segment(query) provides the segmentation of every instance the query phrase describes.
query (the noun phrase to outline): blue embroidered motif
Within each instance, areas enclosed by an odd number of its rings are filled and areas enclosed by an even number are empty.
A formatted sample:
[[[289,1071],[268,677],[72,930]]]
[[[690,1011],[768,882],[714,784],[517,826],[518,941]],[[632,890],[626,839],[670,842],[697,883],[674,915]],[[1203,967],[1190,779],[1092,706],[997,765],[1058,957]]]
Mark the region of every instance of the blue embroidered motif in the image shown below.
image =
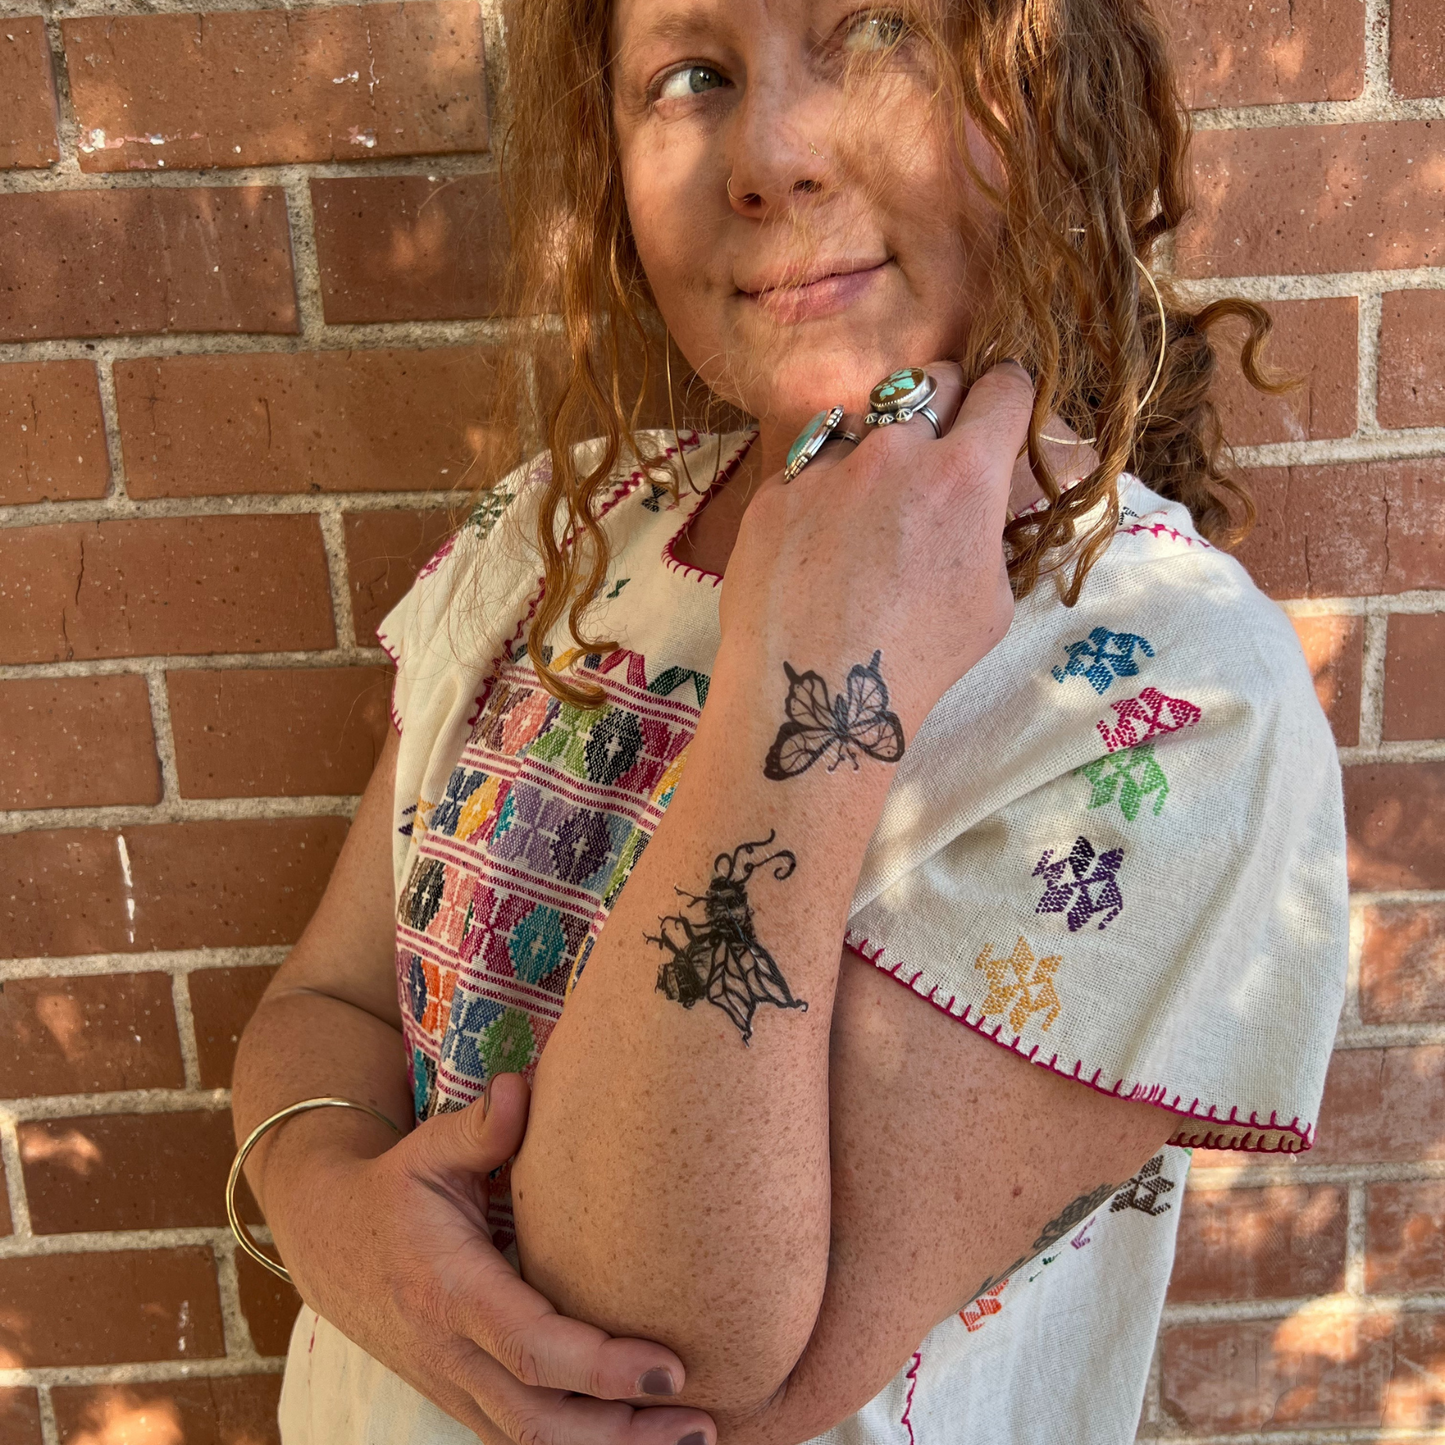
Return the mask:
[[[1101,930],[1121,912],[1125,903],[1116,878],[1124,856],[1123,848],[1114,848],[1098,854],[1087,838],[1079,836],[1067,856],[1054,861],[1052,849],[1044,851],[1031,876],[1045,878],[1044,894],[1036,909],[1038,913],[1068,911],[1066,920],[1070,931],[1078,931],[1097,913],[1106,914],[1097,926]],[[1066,871],[1072,872],[1072,878],[1065,878]]]
[[[1130,677],[1138,674],[1139,666],[1134,660],[1135,648],[1151,659],[1155,655],[1152,645],[1140,635],[1113,632],[1103,627],[1095,627],[1088,638],[1067,644],[1068,661],[1063,668],[1056,666],[1051,669],[1055,681],[1062,683],[1070,676],[1083,676],[1101,696],[1116,677]]]

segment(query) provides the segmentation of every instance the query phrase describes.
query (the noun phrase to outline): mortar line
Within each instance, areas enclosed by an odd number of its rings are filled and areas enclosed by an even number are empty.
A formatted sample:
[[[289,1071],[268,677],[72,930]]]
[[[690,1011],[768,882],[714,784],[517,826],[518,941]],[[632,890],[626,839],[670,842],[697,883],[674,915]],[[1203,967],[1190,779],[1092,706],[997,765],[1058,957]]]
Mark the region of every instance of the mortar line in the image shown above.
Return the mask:
[[[1390,77],[1391,0],[1365,0],[1364,35],[1364,81],[1362,97],[1386,105],[1397,105]]]
[[[356,629],[353,612],[349,563],[344,528],[344,519],[341,507],[333,503],[325,506],[319,513],[319,522],[326,559],[337,644],[356,645]]]
[[[157,755],[162,785],[161,805],[178,805],[181,799],[175,744],[164,664],[152,663],[142,670],[146,681],[153,733],[153,741]]]
[[[151,1114],[194,1111],[216,1111],[230,1108],[230,1093],[228,1089],[207,1090],[198,1092],[158,1088],[118,1091],[46,1095],[0,1101],[0,1138],[6,1125],[40,1119],[68,1116],[87,1117],[108,1114],[131,1113]]]
[[[290,950],[290,945],[205,948],[175,951],[147,951],[135,953],[105,953],[56,957],[46,956],[0,960],[0,983],[37,977],[106,977],[122,973],[153,972],[171,973],[181,976],[203,969],[225,968],[270,967],[279,965]]]
[[[1349,911],[1347,976],[1345,997],[1334,1045],[1337,1049],[1353,1030],[1362,1028],[1360,1009],[1360,974],[1365,923],[1364,909],[1354,907],[1352,902]]]
[[[297,298],[299,327],[302,340],[312,342],[324,333],[326,325],[310,186],[312,175],[298,172],[287,176],[284,187],[286,196],[294,286]]]
[[[1389,434],[1383,431],[1378,422],[1378,375],[1382,313],[1382,293],[1375,292],[1358,298],[1357,431],[1359,435],[1372,437]]]
[[[69,80],[68,63],[60,20],[48,0],[40,5],[27,7],[32,15],[39,9],[45,30],[50,54],[52,75],[55,88],[57,121],[56,126],[59,159],[46,173],[70,181],[79,175],[77,143],[79,131],[74,112]],[[11,8],[8,4],[3,8],[8,12]]]
[[[36,1387],[38,1400],[41,1429],[42,1445],[61,1445],[61,1437],[49,1383],[42,1382]]]
[[[352,493],[250,493],[148,498],[144,500],[122,497],[14,504],[0,509],[0,527],[31,527],[74,523],[205,517],[326,516],[327,511],[429,511],[456,505],[459,497],[455,489],[421,491]],[[396,505],[410,499],[414,505]]]
[[[235,1254],[236,1245],[227,1230],[229,1243],[216,1245],[214,1252],[223,1326],[223,1337],[227,1356],[254,1356],[258,1354],[248,1321],[241,1305],[239,1275]]]
[[[1388,616],[1375,613],[1366,613],[1364,625],[1361,689],[1360,749],[1380,751],[1401,745],[1382,743],[1386,649]]]
[[[15,1119],[0,1115],[0,1161],[4,1168],[7,1197],[11,1219],[11,1234],[6,1238],[29,1240],[33,1234],[24,1181]]]
[[[166,656],[147,655],[128,657],[4,664],[0,666],[0,681],[34,678],[70,678],[145,673],[147,666],[158,663],[168,670],[259,669],[312,668],[351,665],[390,666],[390,661],[381,648],[352,646],[303,651],[201,654]]]
[[[0,834],[78,827],[119,829],[186,822],[292,820],[340,817],[350,820],[359,801],[359,795],[314,795],[294,797],[234,798],[211,800],[186,799],[152,806],[134,805],[112,805],[90,809],[58,808],[23,810],[0,810]]]
[[[172,997],[184,1074],[185,1089],[198,1091],[202,1089],[193,1007],[189,992],[188,975],[181,973],[171,974]]]
[[[0,1241],[0,1259],[37,1258],[63,1255],[132,1253],[202,1247],[215,1250],[224,1246],[230,1235],[227,1226],[177,1226],[129,1230],[94,1230],[34,1235],[25,1241],[9,1238]]]
[[[212,1358],[95,1366],[61,1366],[0,1369],[0,1387],[84,1386],[175,1382],[198,1379],[236,1378],[245,1375],[282,1373],[285,1357],[256,1356],[250,1358],[222,1356]]]
[[[1366,1294],[1366,1247],[1367,1211],[1366,1186],[1359,1181],[1348,1185],[1344,1288],[1347,1295],[1362,1299]]]

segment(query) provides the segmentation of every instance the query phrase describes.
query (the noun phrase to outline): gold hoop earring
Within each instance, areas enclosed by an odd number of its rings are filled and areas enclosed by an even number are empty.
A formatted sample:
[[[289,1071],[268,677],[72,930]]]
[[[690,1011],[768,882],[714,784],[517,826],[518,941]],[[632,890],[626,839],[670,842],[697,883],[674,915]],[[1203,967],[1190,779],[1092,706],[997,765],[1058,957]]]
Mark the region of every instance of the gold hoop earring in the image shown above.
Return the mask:
[[[1152,291],[1158,312],[1161,333],[1158,359],[1148,388],[1138,404],[1137,411],[1141,413],[1154,394],[1162,375],[1167,351],[1167,318],[1161,294],[1150,271],[1136,255],[1133,260]],[[1097,436],[1066,439],[1041,434],[1039,439],[1061,445],[1091,445],[1097,441]]]
[[[674,396],[671,373],[670,360],[671,343],[670,330],[665,327],[664,353],[665,371],[665,383],[667,388],[670,420],[674,436],[674,446],[687,478],[689,489],[696,494],[701,494],[692,478],[687,461],[686,452],[681,442],[676,421]],[[719,432],[713,479],[708,490],[716,484],[720,473],[722,449],[722,436]]]

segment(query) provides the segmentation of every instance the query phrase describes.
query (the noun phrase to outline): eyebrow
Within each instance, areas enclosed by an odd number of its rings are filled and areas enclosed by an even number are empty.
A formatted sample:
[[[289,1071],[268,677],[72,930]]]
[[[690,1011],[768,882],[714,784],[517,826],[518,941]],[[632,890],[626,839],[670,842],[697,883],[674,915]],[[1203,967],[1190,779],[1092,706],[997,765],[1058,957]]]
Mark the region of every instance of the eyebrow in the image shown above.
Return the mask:
[[[683,40],[708,30],[716,23],[716,15],[712,7],[700,5],[691,5],[668,10],[639,28],[636,34],[628,37],[628,49],[650,42]]]

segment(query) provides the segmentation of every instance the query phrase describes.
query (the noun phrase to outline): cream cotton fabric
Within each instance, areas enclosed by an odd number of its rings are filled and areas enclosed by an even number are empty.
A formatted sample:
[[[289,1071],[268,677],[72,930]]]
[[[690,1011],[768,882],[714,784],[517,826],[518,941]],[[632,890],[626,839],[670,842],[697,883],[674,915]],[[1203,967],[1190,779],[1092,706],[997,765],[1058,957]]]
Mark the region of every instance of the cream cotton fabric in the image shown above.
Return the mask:
[[[821,1438],[839,1445],[968,1441],[972,1445],[1110,1445],[1132,1439],[1168,1277],[1189,1145],[1289,1152],[1309,1147],[1344,984],[1347,927],[1342,806],[1335,750],[1292,628],[1234,561],[1200,539],[1185,511],[1125,477],[1120,527],[1071,610],[1047,581],[1019,606],[1007,638],[944,696],[907,747],[862,869],[847,936],[857,950],[930,1003],[1028,1060],[1110,1093],[1154,1103],[1178,1116],[1176,1135],[1124,1190],[1065,1222],[1043,1253],[930,1333],[907,1368],[868,1407]],[[670,545],[707,496],[675,503],[642,471],[621,473],[605,519],[615,553],[590,632],[618,639],[617,651],[577,661],[609,689],[601,723],[549,706],[520,652],[539,581],[527,543],[537,488],[520,473],[425,573],[379,634],[399,661],[394,717],[401,731],[394,836],[399,980],[419,1117],[463,1104],[500,1067],[531,1069],[635,856],[670,799],[718,646],[717,577],[681,566]],[[293,1336],[281,1408],[284,1445],[449,1445],[474,1438],[306,1309]],[[693,476],[726,475],[750,439],[686,437]],[[596,842],[596,869],[558,882],[559,839]],[[516,898],[500,885],[502,853],[535,870]],[[491,1217],[500,1245],[511,1239],[504,1179]]]

